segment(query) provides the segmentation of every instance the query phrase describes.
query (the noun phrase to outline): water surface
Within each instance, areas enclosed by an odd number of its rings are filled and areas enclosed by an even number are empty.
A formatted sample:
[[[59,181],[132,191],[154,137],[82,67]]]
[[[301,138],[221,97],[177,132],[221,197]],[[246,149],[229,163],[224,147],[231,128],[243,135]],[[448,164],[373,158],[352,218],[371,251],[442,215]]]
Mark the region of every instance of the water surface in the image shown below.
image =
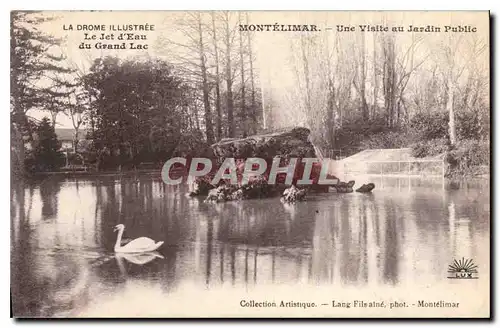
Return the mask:
[[[306,202],[285,206],[276,198],[217,204],[204,204],[203,199],[186,197],[186,188],[167,186],[155,174],[130,177],[107,177],[64,179],[51,177],[41,181],[13,186],[11,198],[11,287],[14,316],[82,316],[107,315],[105,307],[117,309],[115,315],[149,315],[139,305],[156,307],[155,315],[172,316],[170,301],[180,300],[190,306],[195,300],[178,297],[187,291],[201,299],[211,293],[230,292],[244,298],[247,293],[259,290],[265,292],[285,290],[293,295],[295,289],[314,295],[322,288],[352,288],[359,290],[394,288],[409,286],[437,286],[453,288],[453,281],[446,278],[448,266],[454,258],[474,258],[485,274],[489,267],[487,250],[489,239],[489,181],[464,183],[457,188],[439,180],[408,178],[370,178],[377,186],[372,194],[338,194],[334,193],[311,195]],[[145,236],[166,242],[156,255],[133,256],[114,256],[113,247],[117,236],[112,227],[119,223],[125,224],[125,238]],[[130,312],[132,301],[139,306]]]

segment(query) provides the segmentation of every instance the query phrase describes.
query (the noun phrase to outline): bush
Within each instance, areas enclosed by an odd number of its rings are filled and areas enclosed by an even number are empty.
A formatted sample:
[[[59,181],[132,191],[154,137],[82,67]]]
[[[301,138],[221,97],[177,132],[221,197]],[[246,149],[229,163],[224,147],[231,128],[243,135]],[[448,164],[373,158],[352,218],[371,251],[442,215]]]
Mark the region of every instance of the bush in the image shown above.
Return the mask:
[[[384,133],[389,133],[387,126],[383,117],[374,117],[367,121],[360,118],[345,120],[342,126],[335,131],[335,148],[340,149],[357,149],[360,147],[371,147],[372,144],[384,144],[384,141],[378,140],[369,141],[370,138],[378,138],[374,136]],[[380,139],[385,139],[385,136],[379,136]]]
[[[470,175],[474,175],[475,170],[480,166],[489,165],[490,151],[488,143],[475,140],[465,140],[457,143],[450,152],[448,152],[446,159],[449,165],[450,173],[453,175],[463,176]]]
[[[68,161],[70,165],[82,165],[84,159],[82,155],[74,153],[68,153]]]
[[[455,114],[456,124],[456,129],[457,135],[460,140],[464,140],[468,139],[475,140],[479,140],[489,136],[489,122],[482,117],[479,113],[473,112],[467,111],[469,112],[460,112]]]
[[[414,116],[410,123],[410,133],[413,137],[415,141],[422,140],[431,140],[436,139],[449,138],[449,113],[445,111],[439,111],[441,112],[427,113],[420,113]],[[485,117],[480,113],[469,111],[461,111],[455,113],[456,130],[457,136],[459,140],[479,140],[487,138],[489,135],[489,124],[488,117]]]
[[[419,113],[414,116],[411,120],[409,126],[411,134],[413,135],[416,141],[420,141],[438,139],[448,138],[448,127],[449,117],[447,111],[438,111],[440,112],[426,113]]]
[[[205,140],[205,139],[201,131],[193,131],[188,134],[182,134],[179,138],[179,140],[173,152],[172,156],[179,156],[184,157],[188,156],[193,157],[212,157],[212,150]]]
[[[55,171],[64,165],[65,161],[65,156],[60,150],[60,143],[58,140],[53,127],[48,118],[44,117],[36,127],[34,146],[32,150],[26,153],[25,162],[25,166],[29,172],[38,172]]]
[[[390,131],[378,133],[362,141],[361,142],[361,147],[365,149],[385,149],[404,148],[409,146],[409,139],[407,134],[403,132],[399,131]]]
[[[449,143],[448,139],[444,138],[439,138],[441,139],[425,140],[418,141],[411,146],[412,150],[412,156],[419,158],[425,157],[434,156],[445,153],[449,150]]]

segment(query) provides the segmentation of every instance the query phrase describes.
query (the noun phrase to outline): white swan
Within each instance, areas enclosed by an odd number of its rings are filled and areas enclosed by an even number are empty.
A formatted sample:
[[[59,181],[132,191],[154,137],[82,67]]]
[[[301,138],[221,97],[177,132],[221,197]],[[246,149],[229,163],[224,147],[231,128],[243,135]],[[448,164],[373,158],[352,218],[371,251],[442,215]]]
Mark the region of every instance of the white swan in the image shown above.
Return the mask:
[[[118,231],[117,239],[114,247],[114,251],[118,253],[140,253],[151,252],[156,250],[164,243],[163,241],[157,242],[147,237],[141,237],[133,240],[121,247],[121,241],[122,237],[125,227],[122,223],[115,226],[114,231]]]

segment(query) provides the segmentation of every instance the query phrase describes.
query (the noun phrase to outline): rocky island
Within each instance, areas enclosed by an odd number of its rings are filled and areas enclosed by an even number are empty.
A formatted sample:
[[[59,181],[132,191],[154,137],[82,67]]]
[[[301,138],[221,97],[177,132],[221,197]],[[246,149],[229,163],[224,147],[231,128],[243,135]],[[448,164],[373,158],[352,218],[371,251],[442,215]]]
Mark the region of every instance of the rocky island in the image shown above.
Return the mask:
[[[318,182],[322,166],[321,162],[313,163],[310,176],[313,184],[305,186],[297,186],[297,181],[302,179],[305,165],[302,161],[303,158],[316,158],[321,159],[309,137],[310,131],[306,128],[299,127],[266,134],[261,134],[239,139],[224,139],[210,146],[213,155],[212,160],[216,163],[208,175],[201,177],[196,177],[190,184],[190,196],[206,196],[206,202],[214,202],[280,196],[287,187],[289,192],[283,195],[282,201],[291,202],[302,200],[307,192],[328,192],[328,185],[319,185]],[[210,183],[218,168],[226,158],[234,158],[236,162],[238,185],[233,184],[227,179],[222,179],[216,186]],[[242,176],[245,159],[254,157],[264,159],[268,164],[265,172],[258,176],[251,177],[247,183],[242,184]],[[291,189],[284,173],[277,173],[275,184],[268,184],[270,169],[274,158],[279,158],[281,166],[287,166],[291,159],[297,158],[296,166],[291,182]],[[336,179],[334,175],[327,174],[327,179]]]

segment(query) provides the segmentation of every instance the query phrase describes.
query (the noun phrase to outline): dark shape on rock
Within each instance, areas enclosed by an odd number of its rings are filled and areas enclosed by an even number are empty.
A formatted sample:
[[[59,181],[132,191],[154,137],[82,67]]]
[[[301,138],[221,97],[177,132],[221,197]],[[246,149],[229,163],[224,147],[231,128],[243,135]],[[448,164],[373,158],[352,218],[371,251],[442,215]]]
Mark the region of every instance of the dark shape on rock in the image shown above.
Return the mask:
[[[369,184],[363,184],[360,188],[356,189],[356,192],[364,193],[368,193],[372,191],[375,187],[376,186],[372,183],[367,183]]]
[[[237,196],[236,191],[237,193],[237,189],[231,186],[222,185],[218,187],[213,189],[212,189],[208,192],[208,196],[206,197],[205,202],[210,203],[214,203],[232,200],[234,196]]]
[[[256,179],[251,181],[251,183],[243,185],[244,186],[222,184],[216,188],[211,189],[207,192],[207,196],[205,202],[209,203],[227,201],[235,201],[245,199],[251,199],[269,197],[274,195],[274,189],[263,179]]]
[[[339,194],[340,193],[349,193],[353,192],[353,187],[355,183],[356,182],[352,180],[348,182],[346,182],[348,183],[339,181],[338,184],[333,186]]]
[[[284,203],[294,203],[298,201],[302,201],[305,200],[306,192],[307,194],[307,189],[300,189],[293,185],[291,187],[284,190],[283,195],[280,200]]]
[[[248,184],[241,186],[242,194],[242,198],[246,199],[263,198],[272,196],[274,193],[273,186],[269,185],[266,178],[259,176],[261,177],[256,177],[251,180]]]
[[[208,180],[201,177],[197,177],[193,182],[190,187],[191,189],[191,193],[190,191],[189,196],[193,196],[208,195],[210,190],[215,188]]]

